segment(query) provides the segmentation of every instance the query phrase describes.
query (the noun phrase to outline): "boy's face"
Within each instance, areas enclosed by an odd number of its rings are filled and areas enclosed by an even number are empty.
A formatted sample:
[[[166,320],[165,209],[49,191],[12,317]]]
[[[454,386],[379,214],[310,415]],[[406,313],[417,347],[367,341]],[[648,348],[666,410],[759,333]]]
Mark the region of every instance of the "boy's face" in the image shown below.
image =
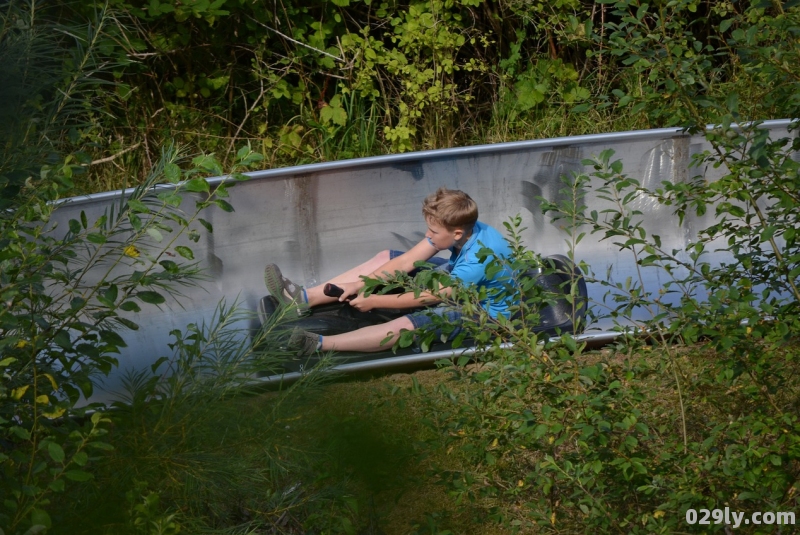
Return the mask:
[[[428,229],[425,235],[433,244],[437,250],[443,250],[451,248],[459,242],[464,235],[463,229],[449,230],[444,226],[429,218],[426,220]]]

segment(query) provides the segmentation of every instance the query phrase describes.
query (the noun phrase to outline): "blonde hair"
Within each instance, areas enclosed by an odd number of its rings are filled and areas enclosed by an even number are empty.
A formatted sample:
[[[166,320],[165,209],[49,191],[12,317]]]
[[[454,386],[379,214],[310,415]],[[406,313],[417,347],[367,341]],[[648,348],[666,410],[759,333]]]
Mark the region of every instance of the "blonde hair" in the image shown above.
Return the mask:
[[[451,231],[459,229],[469,232],[478,220],[478,210],[477,205],[471,197],[462,191],[440,187],[436,192],[427,196],[423,202],[422,212],[426,220],[430,219]]]

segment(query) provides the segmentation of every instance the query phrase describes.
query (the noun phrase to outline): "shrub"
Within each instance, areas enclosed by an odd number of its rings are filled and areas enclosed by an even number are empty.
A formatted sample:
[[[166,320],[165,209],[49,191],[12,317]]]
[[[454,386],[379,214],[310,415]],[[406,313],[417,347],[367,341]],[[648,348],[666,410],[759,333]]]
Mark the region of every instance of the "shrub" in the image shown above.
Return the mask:
[[[150,174],[148,181],[114,203],[96,221],[90,221],[84,212],[61,230],[50,221],[58,203],[51,202],[59,191],[55,185],[28,192],[16,209],[5,211],[0,219],[0,293],[5,305],[0,312],[0,346],[3,381],[0,385],[0,432],[3,440],[2,461],[4,504],[0,519],[13,533],[22,526],[51,525],[47,509],[51,494],[63,492],[73,483],[92,479],[91,464],[103,451],[113,447],[103,440],[109,420],[99,406],[87,404],[98,376],[106,375],[118,364],[114,356],[126,343],[118,331],[139,328],[131,318],[145,307],[164,303],[168,296],[177,296],[181,285],[194,284],[203,276],[190,248],[177,240],[184,235],[196,241],[203,230],[212,231],[211,225],[199,216],[211,205],[230,212],[232,208],[226,201],[228,183],[222,182],[213,187],[199,174],[221,174],[221,168],[212,156],[196,157],[191,168],[181,172],[179,151],[170,148]],[[238,152],[239,166],[249,166],[261,158],[246,148]],[[172,185],[166,188],[153,187],[164,179]],[[65,172],[67,165],[47,173]],[[182,210],[194,199],[194,207]],[[237,171],[231,178],[243,179]]]

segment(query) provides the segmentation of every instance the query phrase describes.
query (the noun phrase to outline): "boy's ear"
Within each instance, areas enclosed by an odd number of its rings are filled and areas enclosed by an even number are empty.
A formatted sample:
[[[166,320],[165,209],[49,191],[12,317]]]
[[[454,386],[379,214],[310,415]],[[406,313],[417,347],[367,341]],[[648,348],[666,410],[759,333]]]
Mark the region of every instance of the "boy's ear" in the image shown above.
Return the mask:
[[[453,231],[453,235],[456,241],[458,241],[462,239],[465,233],[464,230],[459,228]]]

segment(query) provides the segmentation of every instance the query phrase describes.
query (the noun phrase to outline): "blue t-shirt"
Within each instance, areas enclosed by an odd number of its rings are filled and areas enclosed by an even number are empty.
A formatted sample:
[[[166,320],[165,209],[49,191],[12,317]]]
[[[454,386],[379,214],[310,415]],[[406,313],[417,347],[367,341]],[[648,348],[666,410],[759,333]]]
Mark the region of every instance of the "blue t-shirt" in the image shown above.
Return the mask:
[[[472,234],[462,248],[458,251],[450,247],[451,255],[449,262],[450,274],[455,278],[466,284],[474,284],[480,287],[486,287],[489,297],[480,303],[488,312],[492,318],[496,318],[500,314],[507,316],[510,303],[510,296],[501,297],[495,294],[503,289],[503,281],[509,279],[512,273],[510,269],[506,267],[491,278],[487,278],[485,270],[486,264],[492,260],[491,256],[487,257],[484,264],[478,260],[478,252],[485,247],[491,249],[498,258],[509,258],[511,254],[511,249],[508,242],[497,230],[479,221],[474,226]]]

